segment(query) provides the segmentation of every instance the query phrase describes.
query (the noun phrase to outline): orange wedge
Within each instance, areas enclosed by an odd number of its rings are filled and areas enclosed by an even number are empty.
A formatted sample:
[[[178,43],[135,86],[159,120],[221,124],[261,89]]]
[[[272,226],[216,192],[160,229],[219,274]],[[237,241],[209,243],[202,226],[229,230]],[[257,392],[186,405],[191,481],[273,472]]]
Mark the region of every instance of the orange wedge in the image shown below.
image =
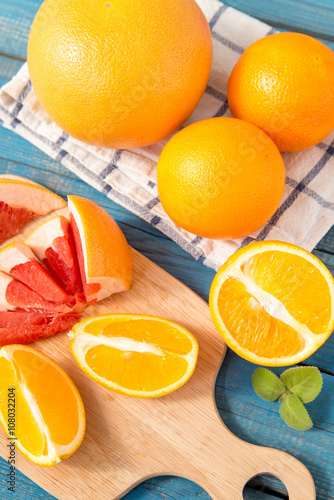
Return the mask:
[[[297,363],[312,355],[327,339],[334,329],[334,281],[332,275],[322,262],[309,252],[292,244],[275,241],[264,241],[251,244],[239,250],[227,260],[217,273],[210,290],[210,309],[216,327],[230,348],[242,357],[254,363],[270,366],[284,366]]]
[[[133,397],[151,398],[165,395],[179,388],[187,382],[193,373],[196,365],[198,354],[198,343],[191,333],[179,325],[166,319],[146,315],[113,314],[93,317],[76,324],[69,334],[71,351],[80,368],[92,379],[101,385],[115,392]]]
[[[87,302],[100,301],[114,293],[129,290],[132,278],[132,260],[129,246],[121,230],[111,216],[100,206],[90,200],[77,196],[68,196],[68,205],[70,212],[70,218],[74,241],[78,258],[82,282]]]
[[[18,233],[23,226],[32,218],[36,215],[43,215],[57,209],[64,208],[67,204],[62,198],[47,189],[28,180],[14,176],[5,176],[0,178],[0,244],[8,238]]]
[[[29,460],[35,464],[42,466],[53,466],[74,453],[81,443],[85,432],[85,410],[79,392],[72,381],[66,373],[59,365],[46,355],[30,347],[19,345],[13,345],[0,348],[0,423],[9,437],[13,439],[16,448]]]

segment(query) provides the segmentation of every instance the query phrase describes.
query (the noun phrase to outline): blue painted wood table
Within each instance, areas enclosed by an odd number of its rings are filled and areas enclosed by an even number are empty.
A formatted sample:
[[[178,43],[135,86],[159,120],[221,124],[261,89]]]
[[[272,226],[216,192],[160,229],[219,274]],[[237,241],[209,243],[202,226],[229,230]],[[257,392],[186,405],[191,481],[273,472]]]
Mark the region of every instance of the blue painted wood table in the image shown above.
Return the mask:
[[[216,382],[216,400],[221,417],[230,430],[239,437],[256,444],[280,448],[295,456],[307,465],[315,480],[318,500],[334,500],[334,375],[333,367],[334,335],[324,346],[304,363],[318,366],[323,375],[324,386],[320,396],[307,406],[314,422],[313,430],[302,433],[288,428],[279,418],[277,405],[260,400],[254,393],[251,386],[251,375],[255,367],[229,351]],[[0,173],[10,173],[26,176],[46,186],[64,197],[70,193],[88,197],[100,204],[116,219],[132,246],[190,287],[206,300],[214,272],[196,261],[160,232],[86,185],[63,167],[18,136],[0,126]],[[334,50],[334,0],[228,0],[227,3],[280,29],[301,31],[319,37]],[[30,26],[41,0],[0,0],[0,86],[8,81],[20,67],[26,57],[27,42]],[[141,484],[126,496],[126,500],[163,499],[210,499],[200,487],[182,478],[170,477],[159,477]],[[9,465],[1,458],[0,463],[0,500],[19,499],[32,500],[53,498],[22,474],[18,474],[16,494],[7,490],[6,479]],[[273,500],[288,498],[284,486],[274,478],[254,478],[243,491],[245,499]],[[313,251],[329,268],[334,274],[334,230],[333,227]]]

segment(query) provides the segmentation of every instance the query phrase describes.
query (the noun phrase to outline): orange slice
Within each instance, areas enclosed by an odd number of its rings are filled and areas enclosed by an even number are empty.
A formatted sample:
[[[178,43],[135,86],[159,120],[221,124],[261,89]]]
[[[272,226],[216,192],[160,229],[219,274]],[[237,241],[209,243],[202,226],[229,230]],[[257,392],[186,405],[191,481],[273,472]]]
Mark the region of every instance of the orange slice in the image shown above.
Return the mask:
[[[270,366],[284,366],[300,362],[311,355],[327,340],[334,328],[334,281],[332,275],[322,262],[309,252],[291,244],[275,241],[253,243],[239,250],[227,260],[217,273],[210,290],[210,309],[216,327],[230,348],[242,357],[254,363]]]
[[[48,219],[40,224],[28,237],[25,242],[32,250],[38,258],[45,266],[53,277],[61,284],[67,293],[72,295],[82,292],[82,287],[78,263],[74,247],[69,220],[62,216],[56,216]]]
[[[129,290],[132,278],[132,260],[129,246],[121,230],[109,214],[97,204],[87,199],[77,196],[68,196],[68,204],[70,212],[70,218],[74,241],[78,258],[82,282],[87,302],[100,301],[114,293]]]
[[[72,381],[66,373],[59,365],[46,355],[30,347],[19,345],[13,345],[0,348],[0,422],[8,436],[14,438],[15,447],[29,460],[39,466],[53,466],[74,453],[81,443],[85,432],[85,410],[79,392]],[[9,414],[9,399],[10,395],[12,400]]]
[[[43,215],[57,209],[64,208],[67,204],[62,198],[43,187],[22,178],[14,178],[10,176],[0,177],[0,244],[8,238],[18,233],[23,226],[32,218],[36,215]]]
[[[192,334],[184,328],[169,320],[153,316],[122,314],[107,315],[92,317],[76,324],[69,334],[71,351],[80,368],[91,378],[101,385],[113,391],[125,395],[146,398],[151,398],[165,395],[179,388],[187,382],[193,373],[196,365],[198,353],[198,343]]]

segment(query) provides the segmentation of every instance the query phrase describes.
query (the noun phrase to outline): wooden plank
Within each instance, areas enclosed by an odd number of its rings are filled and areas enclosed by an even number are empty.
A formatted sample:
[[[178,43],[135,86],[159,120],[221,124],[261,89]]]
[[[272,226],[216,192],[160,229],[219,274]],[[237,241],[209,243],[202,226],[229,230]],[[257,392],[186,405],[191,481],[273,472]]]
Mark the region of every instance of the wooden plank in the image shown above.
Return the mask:
[[[251,1],[247,0],[225,0],[224,3],[242,11],[267,23],[281,28],[285,30],[299,31],[307,33],[317,37],[326,39],[329,46],[333,49],[334,45],[333,41],[334,37],[334,4],[332,0],[323,0],[319,1],[315,0],[272,0],[269,2],[266,0]]]
[[[22,62],[22,61],[17,60],[10,57],[2,56],[0,54],[0,87],[1,87],[11,79],[17,72],[20,68],[23,63]]]
[[[250,2],[246,0],[227,0],[226,3],[244,12],[259,18],[271,24],[277,22],[286,29],[295,29],[311,33],[315,33],[317,37],[326,37],[330,40],[324,40],[330,47],[334,48],[333,38],[334,8],[331,0],[322,0],[318,2],[314,0],[273,0],[269,2],[262,0]],[[0,52],[26,59],[26,49],[31,24],[42,0],[13,0],[9,3],[5,0],[0,0]]]

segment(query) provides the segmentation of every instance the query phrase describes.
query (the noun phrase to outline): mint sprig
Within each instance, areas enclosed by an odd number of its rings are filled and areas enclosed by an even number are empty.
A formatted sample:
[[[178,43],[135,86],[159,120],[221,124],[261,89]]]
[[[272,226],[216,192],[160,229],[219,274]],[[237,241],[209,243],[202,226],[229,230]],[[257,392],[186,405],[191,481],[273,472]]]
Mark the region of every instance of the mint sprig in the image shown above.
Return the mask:
[[[285,370],[279,379],[273,372],[265,368],[257,368],[253,374],[252,379],[253,388],[258,396],[264,400],[273,402],[277,400],[281,403],[280,412],[280,416],[286,424],[295,429],[302,431],[310,429],[313,425],[312,421],[308,413],[303,404],[313,401],[317,397],[321,390],[322,386],[322,377],[318,367],[295,367]]]

